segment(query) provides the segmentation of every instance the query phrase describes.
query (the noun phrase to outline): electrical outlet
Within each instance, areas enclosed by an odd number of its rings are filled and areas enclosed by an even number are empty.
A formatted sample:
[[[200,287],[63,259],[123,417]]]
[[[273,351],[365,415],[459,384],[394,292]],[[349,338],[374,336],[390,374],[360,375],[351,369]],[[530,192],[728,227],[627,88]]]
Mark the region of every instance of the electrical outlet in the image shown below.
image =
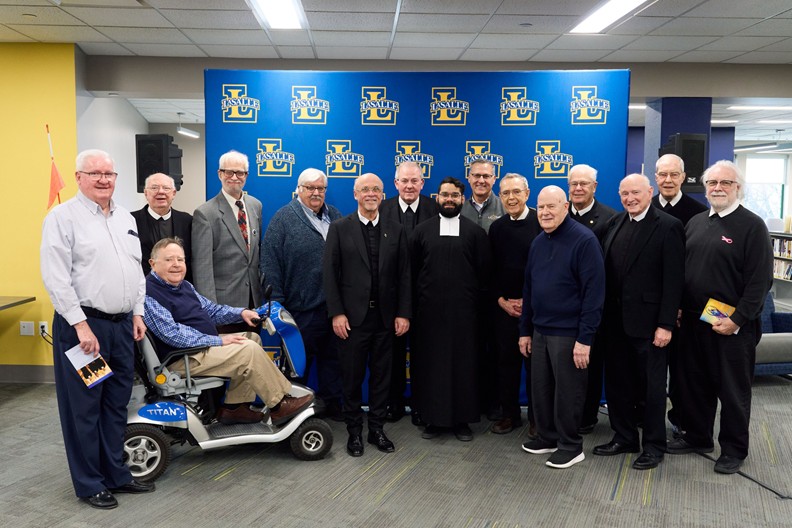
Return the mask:
[[[34,323],[31,321],[20,321],[20,336],[34,336]]]
[[[38,330],[39,328],[38,334],[41,335],[49,334],[49,325],[48,321],[39,321]]]

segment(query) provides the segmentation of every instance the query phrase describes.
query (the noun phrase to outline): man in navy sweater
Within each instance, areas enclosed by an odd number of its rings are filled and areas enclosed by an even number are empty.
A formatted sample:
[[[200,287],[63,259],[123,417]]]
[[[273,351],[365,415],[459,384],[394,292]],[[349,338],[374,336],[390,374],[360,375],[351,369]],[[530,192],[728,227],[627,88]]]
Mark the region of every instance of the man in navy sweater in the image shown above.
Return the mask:
[[[533,409],[537,427],[538,437],[523,444],[523,450],[534,454],[553,453],[546,462],[548,467],[567,468],[583,460],[582,438],[578,431],[586,392],[590,348],[600,322],[605,294],[605,273],[601,246],[593,232],[568,217],[569,208],[564,190],[556,186],[547,186],[538,194],[537,209],[539,223],[544,232],[539,234],[530,247],[525,273],[519,343],[520,351],[526,357],[532,353],[531,377]]]

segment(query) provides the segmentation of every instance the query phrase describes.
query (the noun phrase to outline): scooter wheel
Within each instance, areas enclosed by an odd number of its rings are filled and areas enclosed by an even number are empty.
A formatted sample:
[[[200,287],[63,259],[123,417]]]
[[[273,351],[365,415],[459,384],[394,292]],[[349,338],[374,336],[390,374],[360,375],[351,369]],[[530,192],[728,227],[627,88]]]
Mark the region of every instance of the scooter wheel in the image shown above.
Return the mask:
[[[332,431],[330,427],[324,420],[317,418],[309,418],[298,427],[290,437],[290,446],[296,458],[309,461],[323,459],[331,449],[333,441]]]
[[[133,424],[126,427],[124,446],[124,461],[128,466],[134,479],[145,482],[154,481],[162,475],[171,461],[171,453],[169,439],[163,431],[155,426],[144,424]]]

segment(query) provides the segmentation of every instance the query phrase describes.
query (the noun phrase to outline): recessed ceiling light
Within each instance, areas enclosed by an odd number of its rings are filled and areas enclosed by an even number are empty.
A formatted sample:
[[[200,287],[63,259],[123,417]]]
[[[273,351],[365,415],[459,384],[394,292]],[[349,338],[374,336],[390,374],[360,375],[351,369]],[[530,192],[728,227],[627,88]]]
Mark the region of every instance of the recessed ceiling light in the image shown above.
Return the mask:
[[[270,29],[301,29],[303,26],[301,21],[305,18],[300,0],[244,0],[253,11],[260,24]]]
[[[570,33],[599,33],[632,11],[636,9],[649,0],[610,0],[591,14],[570,31]]]

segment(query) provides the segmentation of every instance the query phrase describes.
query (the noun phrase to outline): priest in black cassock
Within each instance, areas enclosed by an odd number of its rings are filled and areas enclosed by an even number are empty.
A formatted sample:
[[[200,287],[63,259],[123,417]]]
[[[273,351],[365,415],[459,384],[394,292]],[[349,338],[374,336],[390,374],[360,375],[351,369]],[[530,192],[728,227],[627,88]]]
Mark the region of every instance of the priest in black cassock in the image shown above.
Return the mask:
[[[460,216],[465,186],[460,180],[448,176],[441,182],[438,197],[440,215],[415,227],[411,243],[415,303],[413,327],[414,349],[411,353],[411,370],[413,399],[426,425],[421,437],[431,439],[450,428],[460,441],[472,441],[472,432],[468,424],[479,421],[477,381],[477,349],[478,313],[484,304],[491,264],[491,254],[486,232],[472,221]]]

